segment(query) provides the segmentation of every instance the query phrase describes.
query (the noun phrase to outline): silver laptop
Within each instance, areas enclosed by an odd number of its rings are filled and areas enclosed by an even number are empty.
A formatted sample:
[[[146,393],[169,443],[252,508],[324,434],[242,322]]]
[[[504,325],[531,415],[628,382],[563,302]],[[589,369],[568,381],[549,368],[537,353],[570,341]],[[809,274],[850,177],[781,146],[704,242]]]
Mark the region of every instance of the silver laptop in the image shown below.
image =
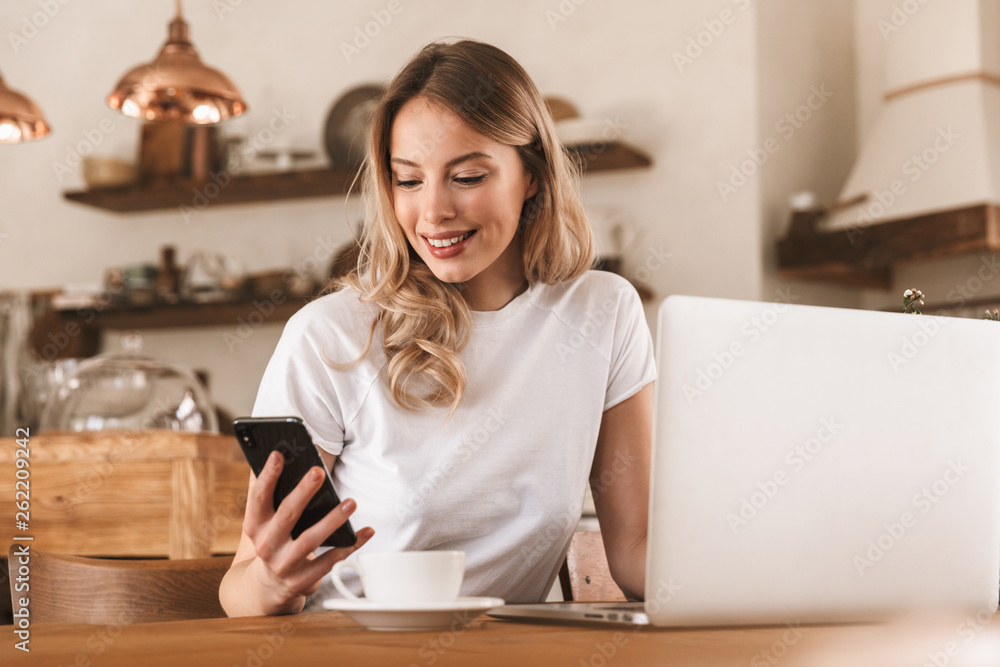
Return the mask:
[[[662,626],[701,626],[870,621],[919,610],[993,613],[997,609],[1000,569],[1000,322],[679,296],[671,296],[660,306],[657,339],[657,382],[645,604],[509,605],[490,613],[498,617],[645,623]]]

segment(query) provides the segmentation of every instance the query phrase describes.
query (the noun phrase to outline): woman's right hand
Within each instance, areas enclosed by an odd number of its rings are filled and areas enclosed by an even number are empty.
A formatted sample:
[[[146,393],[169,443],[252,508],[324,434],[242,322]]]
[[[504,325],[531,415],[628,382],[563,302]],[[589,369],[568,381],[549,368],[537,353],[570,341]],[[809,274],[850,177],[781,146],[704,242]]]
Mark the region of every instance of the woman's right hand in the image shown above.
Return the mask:
[[[369,526],[357,532],[357,544],[347,548],[333,548],[314,558],[313,553],[329,535],[346,522],[357,506],[352,499],[346,499],[319,521],[293,540],[291,531],[311,498],[321,486],[325,473],[319,466],[312,468],[275,510],[273,506],[273,493],[283,466],[283,458],[279,452],[272,452],[260,474],[250,485],[243,528],[244,537],[234,562],[238,562],[245,549],[244,542],[249,538],[255,557],[247,564],[240,587],[252,586],[261,612],[269,614],[301,612],[306,595],[316,590],[321,580],[332,568],[335,563],[347,557],[367,542],[375,533]]]

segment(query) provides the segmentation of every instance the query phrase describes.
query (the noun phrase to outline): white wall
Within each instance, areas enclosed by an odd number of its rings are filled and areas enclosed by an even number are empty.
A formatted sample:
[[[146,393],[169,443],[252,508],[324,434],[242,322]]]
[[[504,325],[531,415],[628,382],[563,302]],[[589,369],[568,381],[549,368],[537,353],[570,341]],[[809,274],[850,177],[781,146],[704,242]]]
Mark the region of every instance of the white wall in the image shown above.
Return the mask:
[[[844,176],[854,138],[847,40],[852,12],[849,2],[800,3],[789,0],[704,0],[621,2],[572,0],[480,2],[402,0],[402,11],[349,63],[339,47],[389,4],[380,0],[347,3],[300,0],[241,2],[228,13],[216,12],[227,0],[184,3],[193,41],[207,63],[227,72],[248,99],[252,111],[234,127],[251,135],[265,125],[276,107],[296,115],[285,135],[292,143],[320,150],[323,121],[332,102],[347,89],[363,82],[384,81],[422,44],[443,36],[466,36],[491,42],[510,52],[533,75],[542,93],[571,99],[585,116],[625,123],[624,139],[651,154],[652,169],[589,176],[585,183],[585,201],[594,211],[614,210],[639,227],[639,237],[628,252],[627,269],[663,295],[685,293],[742,298],[773,299],[770,248],[783,219],[782,204],[790,189],[814,188],[826,199]],[[212,208],[187,223],[176,210],[122,216],[66,202],[60,192],[82,185],[77,175],[59,180],[52,167],[104,121],[114,123],[97,152],[130,157],[136,152],[138,124],[106,108],[104,98],[127,68],[152,58],[164,38],[173,3],[168,0],[69,2],[16,52],[8,38],[40,11],[39,0],[5,0],[0,7],[0,69],[10,85],[27,93],[43,107],[55,131],[44,141],[0,148],[0,289],[48,287],[99,280],[105,267],[156,259],[158,246],[174,243],[182,260],[197,248],[215,248],[255,271],[298,264],[350,238],[347,220],[357,217],[357,206],[340,198]],[[147,350],[173,361],[210,370],[215,398],[234,414],[247,412],[281,326],[268,324],[232,353],[222,338],[233,327],[146,333]],[[772,130],[777,117],[799,104],[810,83],[836,81],[836,95],[814,121],[778,152],[760,177],[723,202],[716,183]],[[822,289],[808,297],[814,301],[852,299]],[[692,62],[679,64],[674,56],[688,52]]]
[[[799,191],[812,191],[822,206],[834,203],[855,159],[855,93],[854,24],[851,4],[840,0],[815,0],[807,3],[794,0],[766,0],[758,4],[759,104],[760,114],[758,150],[771,138],[776,149],[760,171],[764,300],[786,299],[798,303],[858,308],[861,299],[858,290],[800,281],[778,281],[776,271],[776,240],[786,233],[790,219],[788,196]]]

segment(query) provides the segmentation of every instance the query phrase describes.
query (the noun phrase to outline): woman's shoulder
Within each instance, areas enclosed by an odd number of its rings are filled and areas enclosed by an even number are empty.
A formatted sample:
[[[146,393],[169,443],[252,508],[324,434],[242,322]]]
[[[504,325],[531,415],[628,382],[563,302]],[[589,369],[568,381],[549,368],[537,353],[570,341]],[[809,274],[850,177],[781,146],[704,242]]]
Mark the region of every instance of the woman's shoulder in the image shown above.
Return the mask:
[[[594,349],[601,350],[607,355],[614,344],[616,332],[629,330],[637,323],[646,323],[641,300],[632,284],[626,279],[610,272],[591,270],[575,279],[551,285],[538,286],[533,304],[536,309],[544,311],[571,333],[583,337]]]
[[[625,278],[617,274],[600,270],[588,270],[577,278],[552,285],[539,286],[535,302],[537,306],[559,311],[580,312],[592,311],[595,306],[616,311],[624,304],[634,304],[639,302],[639,297],[633,285]]]
[[[358,292],[348,287],[319,297],[308,303],[293,314],[286,325],[286,333],[297,332],[301,334],[321,333],[327,335],[332,332],[347,334],[361,333],[367,335],[377,310],[374,304],[362,301]]]

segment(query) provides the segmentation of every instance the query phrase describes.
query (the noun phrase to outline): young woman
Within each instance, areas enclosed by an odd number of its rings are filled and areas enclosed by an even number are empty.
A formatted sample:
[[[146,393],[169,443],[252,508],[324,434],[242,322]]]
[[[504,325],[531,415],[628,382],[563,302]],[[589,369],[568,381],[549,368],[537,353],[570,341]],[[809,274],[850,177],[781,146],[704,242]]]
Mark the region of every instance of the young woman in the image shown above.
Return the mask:
[[[649,458],[654,370],[651,339],[637,293],[625,279],[593,270],[593,241],[577,190],[577,176],[556,137],[547,108],[527,73],[506,53],[485,43],[465,41],[429,44],[398,73],[374,113],[363,185],[369,208],[358,267],[341,282],[342,289],[310,303],[289,321],[263,377],[253,413],[260,416],[301,416],[322,451],[343,503],[295,541],[289,531],[322,478],[317,469],[274,512],[270,498],[282,463],[275,454],[258,479],[251,479],[242,541],[219,595],[229,615],[290,613],[337,594],[323,582],[334,564],[363,546],[370,551],[450,549],[466,551],[467,569],[461,595],[491,595],[515,602],[543,600],[553,582],[579,518],[589,478],[613,577],[628,596],[641,599],[644,588]],[[324,538],[350,516],[360,538],[353,549],[317,549]]]

